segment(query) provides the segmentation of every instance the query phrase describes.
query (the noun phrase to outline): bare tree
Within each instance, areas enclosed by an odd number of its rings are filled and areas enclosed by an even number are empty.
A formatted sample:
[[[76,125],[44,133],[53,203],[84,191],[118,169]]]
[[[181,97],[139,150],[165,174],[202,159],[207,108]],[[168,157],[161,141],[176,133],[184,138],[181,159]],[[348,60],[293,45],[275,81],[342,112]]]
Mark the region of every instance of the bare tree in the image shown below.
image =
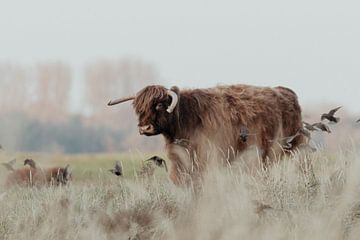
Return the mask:
[[[31,82],[29,78],[29,70],[23,66],[16,64],[7,64],[3,63],[5,64],[0,64],[0,93],[1,99],[0,104],[0,108],[2,112],[7,111],[24,111],[31,102],[31,97],[29,93]]]
[[[110,98],[122,95],[132,94],[149,84],[153,84],[157,82],[157,74],[153,66],[147,63],[137,60],[123,59],[114,61],[110,60],[103,60],[88,65],[85,70],[86,95],[86,101],[91,107],[92,111],[95,115],[104,111],[104,103],[105,105]]]
[[[35,93],[36,98],[31,108],[31,114],[34,115],[43,120],[56,120],[63,119],[68,113],[68,108],[70,95],[71,85],[71,70],[69,66],[63,63],[59,62],[54,62],[52,63],[46,63],[38,64],[36,68],[35,81],[36,82],[35,89]]]

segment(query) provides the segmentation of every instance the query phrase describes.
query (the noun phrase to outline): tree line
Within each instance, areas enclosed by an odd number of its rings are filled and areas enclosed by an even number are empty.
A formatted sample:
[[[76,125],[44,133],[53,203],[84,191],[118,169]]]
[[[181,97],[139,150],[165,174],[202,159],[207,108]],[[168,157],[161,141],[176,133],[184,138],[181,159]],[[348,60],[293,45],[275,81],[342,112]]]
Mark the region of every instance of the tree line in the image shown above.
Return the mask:
[[[122,59],[114,60],[104,59],[87,64],[81,71],[81,79],[75,78],[72,67],[67,63],[58,61],[38,63],[33,65],[28,65],[12,63],[0,63],[0,143],[16,151],[58,151],[69,153],[119,151],[130,145],[136,146],[143,144],[140,140],[136,138],[137,130],[133,124],[135,117],[129,106],[115,109],[111,109],[106,106],[107,101],[111,98],[134,93],[146,85],[158,83],[159,76],[155,67],[151,64],[139,59]],[[80,102],[81,108],[77,113],[70,112],[74,100]]]

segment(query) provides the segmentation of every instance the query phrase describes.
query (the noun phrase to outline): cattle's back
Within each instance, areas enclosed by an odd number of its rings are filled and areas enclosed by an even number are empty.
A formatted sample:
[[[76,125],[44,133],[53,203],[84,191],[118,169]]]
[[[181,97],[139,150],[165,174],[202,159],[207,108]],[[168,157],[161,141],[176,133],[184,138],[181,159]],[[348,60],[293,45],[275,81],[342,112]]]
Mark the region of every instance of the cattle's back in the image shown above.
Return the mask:
[[[22,186],[26,186],[41,185],[45,183],[46,183],[46,178],[44,174],[41,170],[37,169],[29,168],[22,168],[16,170],[8,175],[7,180],[6,178],[5,186],[9,187],[10,186],[16,186],[14,185]]]

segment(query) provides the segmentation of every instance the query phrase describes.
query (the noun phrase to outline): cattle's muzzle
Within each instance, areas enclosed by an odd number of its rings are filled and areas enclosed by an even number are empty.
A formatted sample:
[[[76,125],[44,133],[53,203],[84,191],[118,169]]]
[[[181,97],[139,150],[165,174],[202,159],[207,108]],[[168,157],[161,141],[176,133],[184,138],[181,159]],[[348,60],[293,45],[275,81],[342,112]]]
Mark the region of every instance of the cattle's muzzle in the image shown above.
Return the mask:
[[[145,135],[148,136],[157,134],[153,125],[152,124],[148,124],[150,125],[139,126],[139,132],[141,135]]]

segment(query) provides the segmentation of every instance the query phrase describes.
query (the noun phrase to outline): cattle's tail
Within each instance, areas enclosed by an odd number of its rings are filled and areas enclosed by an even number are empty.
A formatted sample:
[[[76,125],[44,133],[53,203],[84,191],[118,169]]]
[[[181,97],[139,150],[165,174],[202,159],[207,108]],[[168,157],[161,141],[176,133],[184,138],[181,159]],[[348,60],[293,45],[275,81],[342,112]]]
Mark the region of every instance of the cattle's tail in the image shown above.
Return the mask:
[[[290,89],[285,87],[280,86],[275,88],[280,95],[280,104],[282,112],[282,117],[283,133],[285,137],[293,136],[297,134],[302,127],[303,123],[302,124],[302,119],[301,108],[299,104],[297,95],[294,91]],[[292,142],[292,147],[288,150],[293,150],[297,148],[301,144],[306,142],[306,138],[303,134],[299,134]]]

